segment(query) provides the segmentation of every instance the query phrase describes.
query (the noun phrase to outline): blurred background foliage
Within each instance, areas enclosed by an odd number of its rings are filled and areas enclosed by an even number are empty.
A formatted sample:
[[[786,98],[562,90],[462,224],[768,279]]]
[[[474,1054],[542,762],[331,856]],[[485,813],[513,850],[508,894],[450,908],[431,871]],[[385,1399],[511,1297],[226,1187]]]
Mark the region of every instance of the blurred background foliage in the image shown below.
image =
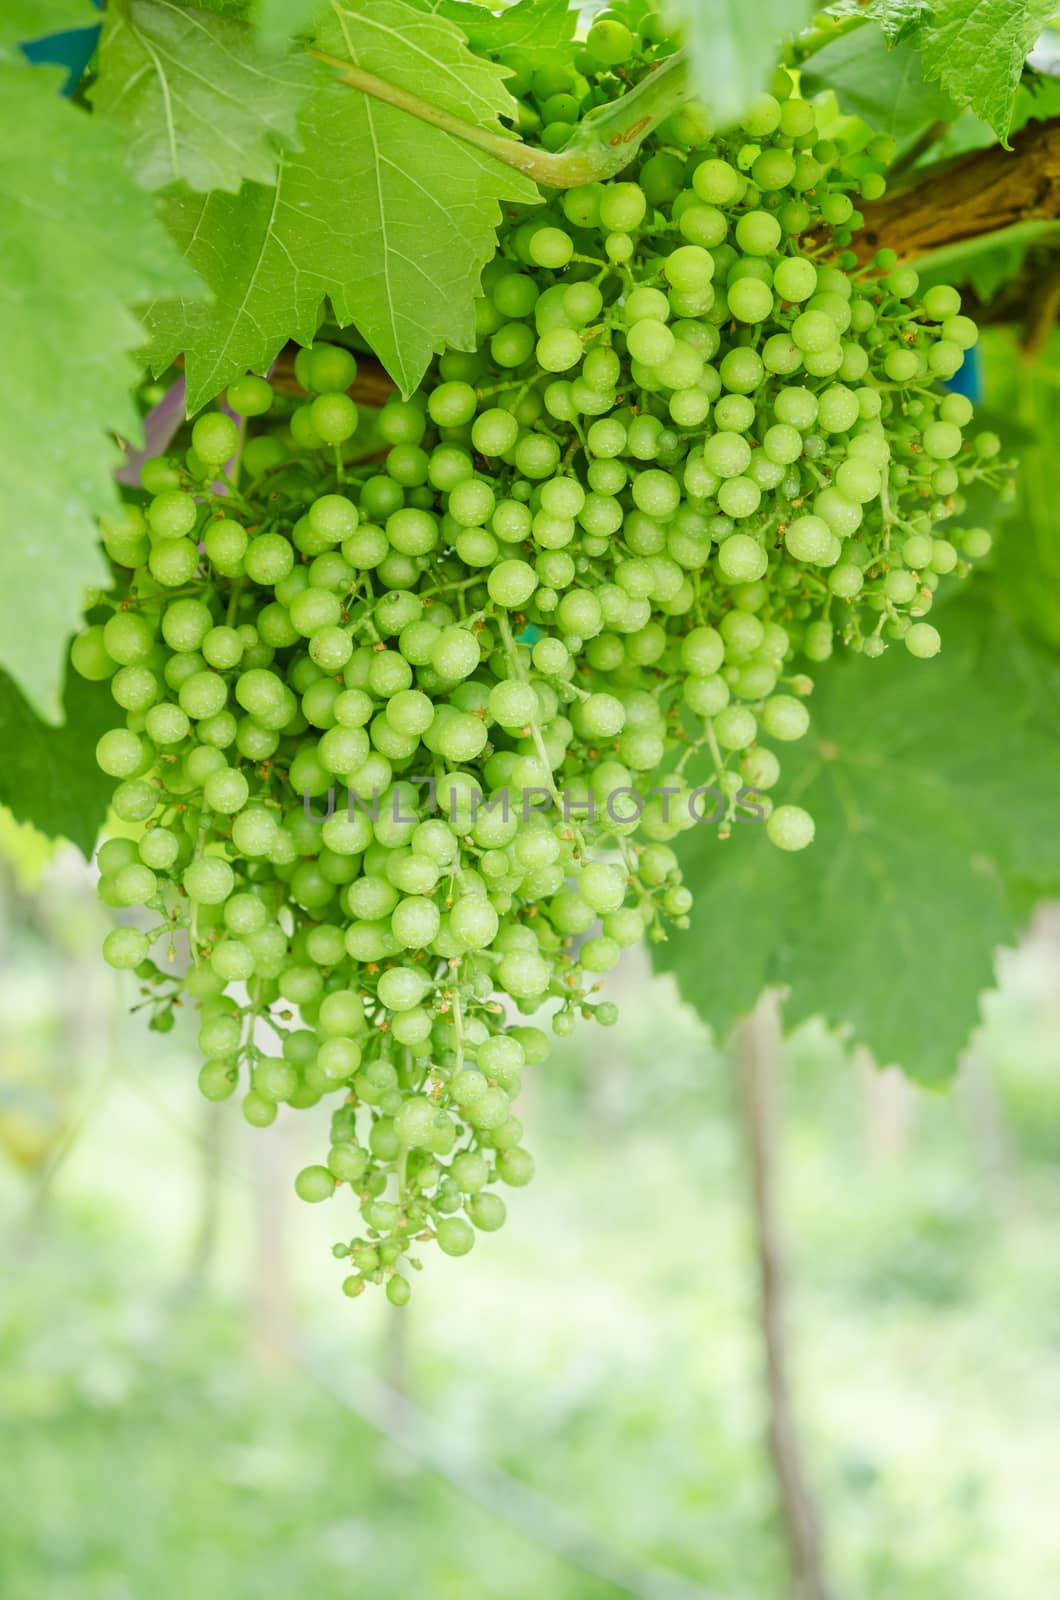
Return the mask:
[[[294,1114],[261,1137],[227,1109],[197,1102],[192,1018],[159,1037],[95,956],[105,919],[81,858],[6,830],[0,992],[0,1197],[6,1290],[0,1315],[0,1593],[16,1600],[240,1600],[277,1595],[603,1600],[622,1594],[768,1600],[785,1593],[785,1558],[766,1453],[753,1235],[733,1053],[714,1043],[671,985],[632,960],[614,982],[623,1018],[613,1031],[583,1030],[526,1089],[524,1112],[540,1171],[499,1238],[484,1238],[468,1261],[432,1261],[407,1312],[341,1298],[329,1253],[335,1209],[298,1206],[290,1178],[313,1151]],[[872,1600],[995,1600],[1058,1593],[1060,1354],[1060,917],[1040,911],[1031,938],[1000,961],[1000,984],[954,1086],[933,1095],[875,1069],[839,1037],[807,1024],[784,1046],[777,1184],[793,1282],[790,1332],[799,1413],[837,1594]]]

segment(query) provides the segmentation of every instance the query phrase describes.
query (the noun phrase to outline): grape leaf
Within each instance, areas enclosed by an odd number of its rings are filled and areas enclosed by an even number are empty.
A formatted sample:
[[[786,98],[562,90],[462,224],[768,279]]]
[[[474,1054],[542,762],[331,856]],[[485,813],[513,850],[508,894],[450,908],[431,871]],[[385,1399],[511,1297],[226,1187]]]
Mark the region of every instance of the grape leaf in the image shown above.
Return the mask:
[[[919,54],[910,44],[899,44],[890,49],[877,27],[865,27],[841,36],[809,58],[801,71],[802,91],[809,96],[832,89],[843,112],[861,117],[881,132],[890,133],[901,143],[933,121],[953,121],[959,112],[944,90],[925,81]]]
[[[782,39],[799,31],[808,21],[812,8],[809,0],[757,0],[753,5],[746,0],[677,0],[673,14],[681,20],[692,62],[696,88],[715,120],[722,126],[736,121],[756,94],[762,91],[777,61]]]
[[[446,345],[474,348],[474,303],[482,267],[493,253],[501,201],[533,202],[538,192],[530,182],[490,156],[396,109],[335,81],[317,88],[302,119],[303,151],[284,154],[276,190],[247,183],[239,195],[176,196],[167,205],[171,230],[216,297],[210,304],[157,304],[148,312],[153,370],[160,371],[184,350],[191,412],[248,368],[264,372],[286,339],[312,340],[325,294],[340,325],[354,322],[406,394],[415,388],[433,355]],[[394,0],[372,0],[356,10],[341,5],[320,36],[322,47],[483,126],[498,127],[497,116],[511,105],[500,68],[471,56],[453,24]]]
[[[991,148],[997,141],[994,129],[965,107],[942,137],[933,142],[924,162],[915,167],[917,177],[941,171],[945,163],[973,150]],[[1045,121],[1060,115],[1060,80],[1025,70],[1017,88],[1009,131],[1010,138],[1034,121]]]
[[[790,986],[785,1012],[789,1026],[814,1015],[849,1024],[882,1064],[893,1062],[924,1082],[947,1078],[977,1021],[979,996],[992,982],[994,950],[1018,933],[1008,888],[1055,882],[1060,872],[1060,695],[1060,663],[1038,651],[993,601],[975,592],[943,609],[943,653],[931,663],[917,662],[897,647],[879,662],[845,661],[820,674],[813,729],[804,746],[785,750],[782,798],[808,807],[818,822],[815,845],[793,857],[771,848],[761,826],[737,828],[725,844],[705,825],[683,834],[678,849],[696,902],[690,930],[655,948],[656,966],[675,972],[687,998],[720,1033],[749,1011],[765,985]]]
[[[307,31],[323,8],[324,0],[258,0],[254,13],[260,34],[270,43],[276,43]]]
[[[66,722],[60,727],[48,726],[37,718],[9,676],[0,672],[0,746],[5,752],[0,768],[0,800],[19,821],[30,823],[50,838],[67,837],[88,856],[105,818],[115,781],[101,772],[95,760],[95,743],[114,722],[114,705],[107,683],[88,683],[71,670],[67,676],[63,701]]]
[[[913,30],[928,7],[924,0],[838,0],[827,8],[827,14],[840,20],[855,18],[878,22],[887,39],[894,42]]]
[[[1016,497],[999,527],[994,576],[1011,610],[1054,649],[1060,649],[1060,532],[1055,479],[1055,421],[1057,385],[1060,380],[1060,334],[1054,333],[1038,361],[1027,361],[1010,330],[989,330],[984,352],[988,403],[999,420],[997,424],[1007,450],[1018,452],[1019,468],[1015,482]]]
[[[923,19],[917,35],[926,79],[939,81],[957,105],[969,107],[993,128],[1002,142],[1007,142],[1015,97],[1024,63],[1046,22],[1055,13],[1055,0],[933,0],[929,13]]]
[[[192,8],[179,8],[167,0],[124,0],[108,6],[100,47],[99,74],[89,94],[95,109],[118,126],[126,143],[130,171],[145,188],[161,188],[181,181],[193,190],[238,190],[245,177],[267,185],[275,179],[277,145],[296,146],[296,118],[316,75],[311,57],[266,47],[249,24]]]
[[[16,884],[23,893],[31,894],[39,889],[43,872],[55,855],[58,848],[58,841],[49,838],[30,824],[17,821],[6,807],[0,806],[0,858],[10,869]]]
[[[568,0],[521,0],[498,14],[468,0],[427,0],[433,9],[456,24],[474,48],[493,54],[516,49],[532,62],[548,60],[561,45],[573,38],[578,16],[568,5]]]
[[[254,10],[253,0],[200,0],[200,8],[208,11],[214,14],[246,21]],[[292,7],[297,4],[297,0],[292,0]],[[321,0],[322,5],[327,0]]]
[[[117,505],[112,469],[123,457],[111,433],[137,437],[140,422],[129,392],[139,373],[129,354],[142,342],[142,329],[128,308],[163,292],[195,292],[195,281],[155,216],[152,200],[132,182],[124,167],[121,139],[114,130],[58,97],[61,69],[0,66],[0,318],[4,326],[5,381],[0,388],[0,435],[5,440],[0,475],[5,524],[0,553],[0,663],[14,676],[37,711],[50,720],[58,719],[66,641],[79,623],[84,589],[109,583],[109,570],[98,547],[95,517]]]
[[[0,16],[0,62],[25,63],[20,46],[24,43],[40,39],[57,32],[99,27],[99,13],[89,0],[5,0]]]
[[[401,0],[334,0],[317,33],[317,43],[324,49],[367,70],[449,112],[483,127],[499,128],[499,117],[513,114],[515,105],[504,85],[504,71],[469,52],[456,26],[441,15],[423,12]]]

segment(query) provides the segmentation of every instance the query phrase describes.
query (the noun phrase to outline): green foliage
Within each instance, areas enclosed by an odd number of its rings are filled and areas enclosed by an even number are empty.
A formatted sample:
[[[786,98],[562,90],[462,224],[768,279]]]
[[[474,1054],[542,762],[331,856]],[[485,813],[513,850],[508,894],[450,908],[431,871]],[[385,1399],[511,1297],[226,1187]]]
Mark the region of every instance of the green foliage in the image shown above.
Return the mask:
[[[1001,140],[1007,140],[1016,93],[1026,57],[1055,8],[1054,0],[935,0],[918,34],[925,77],[938,80],[957,105],[966,106],[989,123]]]
[[[467,350],[474,341],[473,297],[482,267],[494,250],[501,201],[531,201],[535,186],[483,153],[337,82],[326,82],[311,97],[301,125],[302,151],[281,156],[275,190],[248,182],[238,195],[175,196],[167,202],[167,220],[187,259],[206,280],[215,298],[206,305],[193,298],[153,306],[147,316],[153,368],[161,372],[181,350],[186,354],[189,410],[195,410],[245,370],[265,371],[287,338],[311,342],[327,295],[340,326],[354,321],[404,391],[414,388],[434,353],[446,344]],[[400,0],[370,0],[362,10],[339,7],[318,34],[323,48],[488,128],[511,106],[502,70],[471,55],[452,22],[415,11]]]
[[[311,58],[265,47],[248,24],[161,0],[120,0],[107,8],[99,55],[99,74],[92,87],[91,100],[97,111],[115,124],[124,139],[130,171],[143,188],[163,188],[180,182],[193,190],[239,190],[244,178],[266,185],[276,180],[277,148],[297,148],[296,118],[315,76]]]
[[[942,89],[925,81],[921,57],[912,44],[902,43],[889,47],[884,35],[875,27],[864,27],[839,36],[810,58],[802,72],[801,82],[806,94],[817,94],[831,88],[843,112],[859,116],[902,142],[936,120],[952,121],[958,113],[951,99]]]
[[[828,10],[839,21],[858,19],[878,22],[890,42],[905,41],[920,54],[923,80],[937,82],[956,107],[967,108],[985,121],[1004,142],[1012,125],[1014,104],[1025,60],[1055,9],[1052,0],[928,0],[840,0]]]
[[[112,720],[111,698],[106,683],[89,683],[72,671],[67,674],[62,706],[64,721],[59,728],[47,726],[36,717],[11,679],[0,672],[0,746],[4,753],[0,768],[0,805],[6,806],[17,820],[28,823],[52,838],[67,838],[88,855],[105,820],[113,782],[100,771],[95,759],[95,744]]]
[[[421,1275],[405,1365],[385,1305],[334,1306],[320,1246],[332,1238],[323,1208],[296,1208],[278,1232],[246,1177],[262,1158],[251,1133],[226,1143],[216,1190],[200,1174],[210,1125],[191,1116],[181,1087],[187,1042],[145,1037],[140,1018],[126,1032],[127,1067],[114,1072],[108,1040],[121,1018],[101,1015],[99,1035],[78,1024],[82,1082],[110,1066],[110,1093],[97,1099],[29,1248],[11,1241],[0,1335],[0,1429],[17,1470],[0,1475],[0,1592],[24,1600],[104,1600],[118,1571],[128,1593],[164,1600],[260,1600],[265,1571],[279,1596],[541,1600],[629,1600],[547,1545],[553,1530],[583,1532],[624,1567],[647,1562],[726,1600],[775,1600],[785,1593],[784,1551],[762,1438],[761,1359],[732,1063],[711,1049],[687,1009],[630,973],[606,1054],[570,1040],[533,1095],[533,1138],[548,1158],[539,1186],[526,1191],[508,1248]],[[1060,1275],[1055,1239],[1060,1073],[1044,943],[1014,973],[981,1050],[1002,1099],[1014,1187],[1006,1190],[967,1102],[868,1081],[821,1030],[803,1030],[784,1054],[782,1221],[796,1280],[799,1413],[813,1441],[814,1480],[828,1510],[826,1553],[837,1592],[861,1600],[980,1600],[1049,1595],[1060,1552],[1052,1381]],[[56,1014],[84,971],[90,906],[68,886],[47,903],[54,932],[5,927],[5,1044],[44,1090],[70,1083],[71,1054]],[[261,1332],[263,1284],[290,1309],[294,1345],[312,1328],[312,1376],[295,1357],[263,1371],[247,1352]],[[192,1293],[184,1276],[208,1194],[218,1194],[220,1249]],[[0,1159],[0,1209],[17,1225],[34,1198],[33,1175]],[[404,1425],[440,1474],[386,1436]],[[385,1406],[377,1386],[400,1373],[405,1401]],[[445,1462],[465,1486],[485,1487],[489,1511],[444,1477]],[[63,960],[63,936],[79,929],[81,949]],[[661,1579],[632,1593],[674,1592]],[[636,1508],[616,1531],[616,1505]]]
[[[978,595],[945,608],[945,651],[925,672],[899,654],[877,663],[841,663],[820,676],[812,737],[790,787],[818,819],[818,849],[784,858],[747,826],[723,844],[704,826],[686,834],[680,855],[696,900],[690,932],[654,949],[656,966],[676,973],[684,994],[721,1033],[752,1007],[762,986],[789,986],[785,1016],[790,1026],[816,1014],[847,1023],[882,1064],[896,1062],[926,1083],[950,1077],[978,1019],[980,993],[992,983],[995,948],[1018,935],[1007,891],[1008,878],[1049,885],[1060,871],[1060,840],[1054,823],[1060,798],[1056,697],[1060,676],[1056,662],[1037,651],[1003,612]]]
[[[533,64],[546,63],[557,54],[557,48],[573,37],[577,16],[565,0],[522,0],[502,11],[495,12],[468,0],[427,0],[427,6],[456,24],[473,48],[490,53],[518,50],[521,57]]]
[[[322,10],[326,0],[258,0],[253,12],[260,34],[270,42],[279,42],[309,29],[317,14]]]
[[[1003,526],[996,561],[996,578],[1009,608],[1047,645],[1060,650],[1060,506],[1057,499],[1055,421],[1060,374],[1060,335],[1054,334],[1039,360],[1031,362],[1016,347],[1013,337],[1000,331],[993,334],[987,347],[988,403],[1018,441],[1021,468],[1014,505]]]
[[[67,639],[78,625],[86,588],[109,583],[109,571],[96,542],[95,518],[117,506],[117,493],[110,473],[121,457],[110,432],[136,439],[141,425],[130,392],[139,372],[131,354],[143,338],[131,308],[163,293],[196,292],[196,284],[154,215],[152,203],[124,171],[121,138],[112,128],[58,98],[62,73],[51,69],[0,66],[0,252],[4,261],[0,305],[5,327],[5,379],[0,405],[5,534],[0,553],[0,663],[15,677],[40,715],[57,721]]]
[[[827,8],[827,14],[839,20],[857,19],[877,22],[888,39],[893,42],[911,32],[931,8],[927,0],[838,0]]]

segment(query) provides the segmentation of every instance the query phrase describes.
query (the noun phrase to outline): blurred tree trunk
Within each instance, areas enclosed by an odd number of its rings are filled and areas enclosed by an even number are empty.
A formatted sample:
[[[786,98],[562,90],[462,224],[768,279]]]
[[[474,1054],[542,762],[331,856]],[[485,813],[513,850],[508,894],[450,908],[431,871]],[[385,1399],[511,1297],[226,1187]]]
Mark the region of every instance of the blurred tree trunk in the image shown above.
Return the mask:
[[[893,1161],[903,1155],[908,1147],[915,1106],[912,1090],[905,1076],[895,1068],[880,1069],[867,1051],[859,1050],[856,1057],[862,1091],[866,1150],[875,1162]]]
[[[1018,1153],[1006,1120],[1004,1109],[990,1065],[980,1047],[973,1045],[962,1057],[958,1086],[967,1123],[983,1175],[985,1186],[996,1210],[1003,1215],[1010,1215],[1022,1208],[1024,1198]]]
[[[225,1106],[203,1099],[200,1113],[201,1131],[199,1174],[198,1217],[186,1268],[177,1292],[182,1295],[196,1294],[204,1287],[215,1252],[220,1231],[224,1143],[227,1110]]]
[[[255,1179],[255,1238],[253,1294],[251,1299],[253,1332],[257,1356],[263,1367],[278,1368],[288,1365],[291,1347],[291,1295],[285,1243],[285,1225],[291,1197],[288,1127],[282,1115],[262,1136],[255,1130],[249,1134],[253,1156]]]
[[[793,1409],[785,1320],[786,1276],[776,1197],[777,1170],[776,1099],[780,1044],[779,1007],[777,995],[767,991],[741,1027],[739,1043],[740,1088],[749,1171],[754,1240],[757,1262],[768,1412],[768,1443],[791,1566],[793,1600],[833,1600],[824,1572],[820,1516],[807,1477]]]

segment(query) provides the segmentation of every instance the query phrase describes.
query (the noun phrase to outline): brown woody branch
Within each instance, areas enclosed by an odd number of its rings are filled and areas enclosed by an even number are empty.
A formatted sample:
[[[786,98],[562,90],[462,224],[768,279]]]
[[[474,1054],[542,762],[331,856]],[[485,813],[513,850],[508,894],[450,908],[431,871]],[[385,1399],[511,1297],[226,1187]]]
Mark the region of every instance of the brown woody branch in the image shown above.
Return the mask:
[[[851,246],[864,261],[883,245],[894,249],[902,260],[912,261],[931,252],[1023,223],[1060,218],[1060,118],[1030,124],[1015,137],[1011,151],[996,145],[967,155],[935,175],[863,207],[865,225]]]
[[[894,249],[902,261],[913,261],[932,252],[1027,222],[1060,220],[1060,117],[1049,121],[1032,123],[1015,136],[1011,151],[995,146],[971,153],[926,179],[903,187],[862,208],[865,221],[852,246],[861,261],[868,261],[882,245]],[[1027,314],[1029,298],[1034,298],[1033,283],[1020,277],[987,307],[978,307],[971,295],[965,296],[969,312],[983,321],[1023,321]],[[350,391],[355,400],[370,407],[381,407],[397,388],[375,357],[358,354],[359,373]],[[291,344],[279,356],[271,380],[275,387],[294,396],[304,393],[294,376],[295,345]],[[1049,290],[1055,295],[1057,279],[1053,273],[1048,274]]]
[[[396,391],[396,386],[376,357],[356,352],[358,367],[357,375],[348,392],[355,401],[370,408],[381,408]],[[269,380],[277,391],[302,398],[306,393],[295,377],[294,366],[299,347],[291,342],[278,356]]]

